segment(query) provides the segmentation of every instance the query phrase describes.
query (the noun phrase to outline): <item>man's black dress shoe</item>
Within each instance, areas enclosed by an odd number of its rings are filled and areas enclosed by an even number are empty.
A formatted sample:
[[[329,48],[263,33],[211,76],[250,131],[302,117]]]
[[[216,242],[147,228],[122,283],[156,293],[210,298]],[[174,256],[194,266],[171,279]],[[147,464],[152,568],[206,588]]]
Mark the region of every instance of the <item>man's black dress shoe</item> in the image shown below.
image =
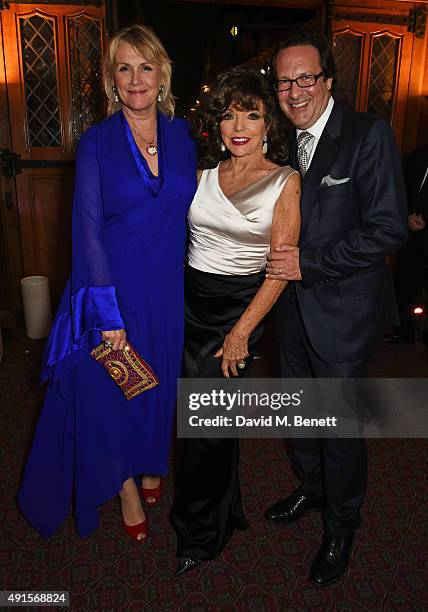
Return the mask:
[[[311,565],[309,576],[310,580],[315,584],[319,586],[326,586],[332,584],[338,580],[346,570],[352,549],[354,535],[345,536],[325,534],[321,545]]]
[[[307,510],[319,509],[323,507],[325,501],[321,498],[310,498],[296,491],[289,497],[279,501],[274,504],[265,511],[265,518],[276,523],[290,523],[295,521],[302,517]]]
[[[201,561],[193,559],[187,556],[179,556],[175,572],[175,576],[179,576],[192,569],[195,568],[201,564]]]

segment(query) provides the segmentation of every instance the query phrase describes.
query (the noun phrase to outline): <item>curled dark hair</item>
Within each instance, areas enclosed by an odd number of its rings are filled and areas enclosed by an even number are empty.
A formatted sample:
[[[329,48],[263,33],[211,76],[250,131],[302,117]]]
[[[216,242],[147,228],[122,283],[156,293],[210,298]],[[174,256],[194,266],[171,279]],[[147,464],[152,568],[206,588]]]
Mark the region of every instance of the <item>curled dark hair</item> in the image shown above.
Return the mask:
[[[222,143],[219,125],[227,109],[232,106],[247,111],[258,109],[262,105],[265,122],[268,127],[267,136],[268,140],[266,158],[279,165],[286,165],[288,158],[288,145],[291,127],[286,117],[282,114],[268,78],[258,70],[247,67],[236,67],[220,73],[211,89],[192,118],[194,136],[199,146],[198,165],[202,169],[215,167],[219,162],[230,157],[229,151],[222,152],[220,148]]]
[[[271,73],[274,79],[276,78],[276,59],[279,53],[284,49],[291,47],[303,45],[312,46],[316,48],[319,54],[321,68],[324,74],[324,78],[332,78],[332,88],[335,85],[337,72],[336,66],[333,55],[331,44],[327,37],[320,32],[309,28],[301,28],[291,33],[277,43],[273,51],[271,65]]]

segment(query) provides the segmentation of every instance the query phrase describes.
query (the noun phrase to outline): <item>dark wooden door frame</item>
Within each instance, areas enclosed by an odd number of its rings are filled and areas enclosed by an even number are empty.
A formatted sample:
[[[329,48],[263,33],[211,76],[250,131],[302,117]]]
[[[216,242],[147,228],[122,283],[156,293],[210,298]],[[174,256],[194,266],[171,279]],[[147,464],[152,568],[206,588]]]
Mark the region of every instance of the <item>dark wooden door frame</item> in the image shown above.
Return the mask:
[[[0,240],[1,244],[0,251],[0,281],[1,285],[0,292],[0,322],[2,326],[16,326],[16,313],[21,309],[21,301],[19,289],[19,280],[22,276],[22,263],[20,237],[15,182],[14,175],[7,177],[0,173]],[[10,124],[8,120],[9,112],[5,67],[2,24],[0,19],[0,116],[2,120],[0,127],[0,148],[11,150],[12,144],[10,129]]]

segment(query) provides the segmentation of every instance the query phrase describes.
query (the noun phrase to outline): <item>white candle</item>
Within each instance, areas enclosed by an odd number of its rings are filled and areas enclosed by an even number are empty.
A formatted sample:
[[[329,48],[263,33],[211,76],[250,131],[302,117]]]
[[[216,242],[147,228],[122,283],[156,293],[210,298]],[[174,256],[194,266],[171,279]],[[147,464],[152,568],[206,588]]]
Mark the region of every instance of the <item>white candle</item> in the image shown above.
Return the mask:
[[[51,309],[48,278],[44,276],[30,276],[21,279],[21,288],[23,305],[27,336],[32,339],[38,339],[47,337],[50,330],[52,321],[51,316]]]

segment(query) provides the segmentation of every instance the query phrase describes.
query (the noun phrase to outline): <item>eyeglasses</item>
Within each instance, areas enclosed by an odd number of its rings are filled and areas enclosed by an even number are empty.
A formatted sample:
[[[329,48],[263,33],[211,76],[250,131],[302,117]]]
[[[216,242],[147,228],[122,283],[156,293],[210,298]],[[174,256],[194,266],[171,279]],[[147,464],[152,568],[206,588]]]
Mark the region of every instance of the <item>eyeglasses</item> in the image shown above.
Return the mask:
[[[290,90],[294,82],[301,88],[306,88],[315,85],[319,78],[324,75],[324,72],[321,72],[315,75],[313,74],[305,74],[300,76],[295,79],[281,79],[275,82],[274,87],[275,91],[278,93]]]

